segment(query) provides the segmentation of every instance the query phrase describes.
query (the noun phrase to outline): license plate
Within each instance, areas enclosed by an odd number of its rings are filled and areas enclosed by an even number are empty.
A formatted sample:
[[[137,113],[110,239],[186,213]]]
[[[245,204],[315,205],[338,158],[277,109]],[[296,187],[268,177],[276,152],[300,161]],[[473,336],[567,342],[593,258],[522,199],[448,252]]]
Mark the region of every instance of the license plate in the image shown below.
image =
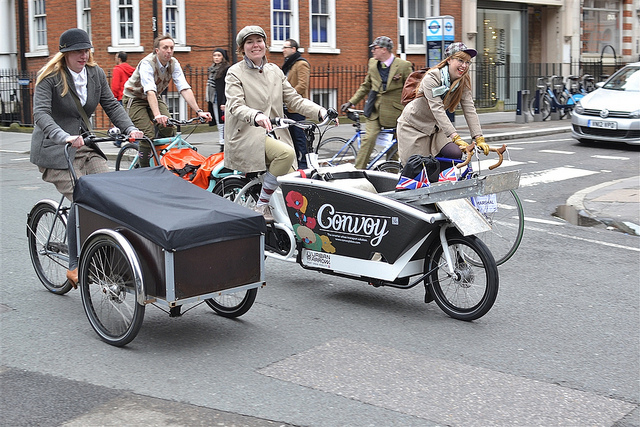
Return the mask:
[[[588,127],[595,128],[611,129],[616,130],[617,128],[617,124],[616,122],[608,121],[599,121],[589,120],[588,125]]]

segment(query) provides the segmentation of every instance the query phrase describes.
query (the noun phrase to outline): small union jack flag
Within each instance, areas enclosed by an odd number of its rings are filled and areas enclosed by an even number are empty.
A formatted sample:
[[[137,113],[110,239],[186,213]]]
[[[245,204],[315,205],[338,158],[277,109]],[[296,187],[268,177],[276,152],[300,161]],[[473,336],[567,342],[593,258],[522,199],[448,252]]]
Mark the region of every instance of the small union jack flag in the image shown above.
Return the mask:
[[[456,174],[455,167],[451,167],[443,171],[439,174],[439,182],[446,181],[456,181],[458,180]]]
[[[416,189],[430,186],[429,185],[428,176],[427,178],[426,170],[422,169],[424,170],[414,178],[410,178],[405,176],[401,176],[396,186],[396,190]]]

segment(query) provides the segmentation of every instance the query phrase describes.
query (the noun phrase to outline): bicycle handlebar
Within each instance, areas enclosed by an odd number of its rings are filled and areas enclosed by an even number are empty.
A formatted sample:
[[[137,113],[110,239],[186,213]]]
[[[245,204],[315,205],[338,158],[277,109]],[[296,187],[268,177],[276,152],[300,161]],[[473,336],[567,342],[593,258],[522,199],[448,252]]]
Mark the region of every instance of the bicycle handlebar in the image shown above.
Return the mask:
[[[196,121],[200,122],[196,124],[201,124],[206,122],[206,119],[202,117],[194,117],[194,118],[187,120],[177,120],[172,118],[168,118],[167,122],[167,126],[180,126],[192,124],[192,123]],[[155,118],[154,121],[155,123]]]
[[[456,168],[461,168],[469,164],[474,153],[476,148],[475,142],[461,149],[461,150],[467,153],[466,158],[463,162],[456,164]],[[489,147],[489,151],[497,153],[499,158],[498,162],[496,164],[489,166],[488,170],[492,170],[500,166],[503,162],[503,155],[507,148],[506,144],[503,144],[500,148],[493,147]]]

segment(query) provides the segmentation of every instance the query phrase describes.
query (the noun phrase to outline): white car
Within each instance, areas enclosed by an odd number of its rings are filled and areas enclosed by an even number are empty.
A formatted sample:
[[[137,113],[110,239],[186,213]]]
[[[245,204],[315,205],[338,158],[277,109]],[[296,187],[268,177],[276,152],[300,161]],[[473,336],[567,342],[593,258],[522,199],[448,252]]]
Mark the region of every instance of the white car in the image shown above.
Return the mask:
[[[640,61],[625,66],[614,74],[599,88],[583,97],[576,105],[572,113],[572,136],[581,141],[595,140],[593,141],[622,142],[629,144],[640,145]]]

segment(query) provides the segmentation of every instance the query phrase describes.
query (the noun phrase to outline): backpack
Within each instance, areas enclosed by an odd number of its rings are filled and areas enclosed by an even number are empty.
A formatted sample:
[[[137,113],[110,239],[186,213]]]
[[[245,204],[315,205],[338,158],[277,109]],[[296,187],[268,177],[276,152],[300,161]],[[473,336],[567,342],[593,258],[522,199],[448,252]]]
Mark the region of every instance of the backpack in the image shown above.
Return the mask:
[[[401,101],[402,105],[407,105],[411,101],[416,98],[419,89],[420,83],[424,76],[428,70],[426,67],[421,69],[414,71],[408,76],[403,87]]]

